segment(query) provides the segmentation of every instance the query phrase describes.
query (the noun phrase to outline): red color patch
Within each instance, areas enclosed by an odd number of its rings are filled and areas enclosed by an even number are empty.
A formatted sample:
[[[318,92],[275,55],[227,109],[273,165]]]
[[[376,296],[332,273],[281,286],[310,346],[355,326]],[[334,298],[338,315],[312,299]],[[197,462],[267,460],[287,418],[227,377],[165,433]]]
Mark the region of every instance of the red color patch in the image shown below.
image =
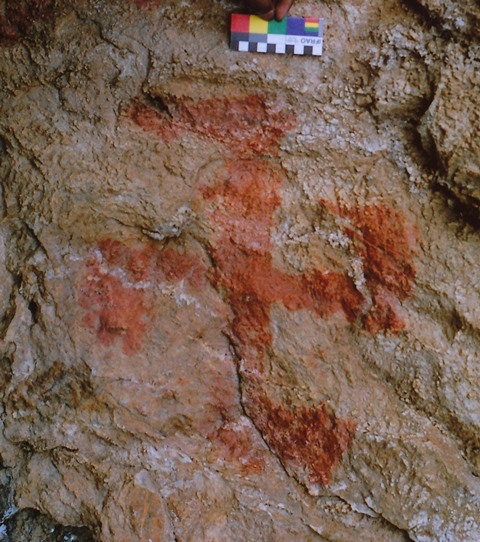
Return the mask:
[[[293,312],[306,308],[322,317],[337,313],[343,313],[348,322],[352,322],[358,317],[364,304],[363,296],[357,291],[351,279],[345,274],[317,271],[301,275],[287,274],[275,268],[271,260],[271,244],[270,239],[275,210],[281,203],[279,190],[284,179],[281,171],[267,161],[247,159],[230,161],[215,185],[199,187],[205,199],[215,204],[209,208],[211,218],[223,235],[216,241],[211,253],[216,265],[210,277],[214,286],[227,292],[229,302],[234,314],[232,329],[240,344],[256,350],[260,358],[265,346],[271,345],[272,339],[270,331],[270,306],[274,303],[280,303]]]
[[[281,303],[290,311],[307,309],[322,317],[338,312],[343,313],[347,321],[352,321],[359,315],[364,302],[363,297],[358,292],[350,279],[345,275],[334,273],[323,274],[317,271],[311,274],[299,275],[292,275],[281,272],[272,265],[270,255],[260,255],[243,251],[233,245],[213,251],[217,271],[213,276],[215,287],[227,288],[229,302],[235,316],[231,327],[241,343],[262,352],[264,347],[271,344],[272,340],[270,329],[270,306],[275,302]]]
[[[106,239],[99,242],[99,248],[104,259],[108,265],[119,267],[125,271],[130,280],[137,283],[152,280],[158,282],[166,280],[172,282],[177,282],[183,279],[187,279],[196,287],[203,285],[205,272],[203,264],[200,260],[194,257],[180,253],[169,247],[161,249],[152,244],[143,245],[138,248],[130,247],[116,240]]]
[[[412,295],[416,272],[413,264],[417,235],[413,228],[407,226],[405,218],[401,212],[384,205],[371,205],[352,209],[346,208],[335,209],[330,203],[322,202],[329,211],[340,216],[350,219],[352,226],[345,228],[345,232],[352,240],[362,259],[366,284],[372,295],[373,306],[364,319],[365,328],[372,333],[384,330],[399,331],[406,326],[401,314],[401,301]]]
[[[364,326],[367,331],[373,334],[387,329],[393,332],[397,332],[405,328],[406,324],[401,315],[402,311],[399,300],[390,292],[379,286],[377,286],[373,295],[373,306],[366,315],[364,319]]]
[[[358,242],[361,255],[364,261],[365,277],[370,288],[374,291],[380,285],[392,293],[399,299],[404,299],[411,295],[416,272],[412,262],[414,255],[414,242],[413,235],[406,226],[405,218],[400,212],[386,206],[371,205],[360,209],[351,210],[347,213],[352,219],[360,234],[351,230],[346,232],[352,239]]]
[[[224,424],[217,432],[209,437],[215,447],[215,457],[240,465],[241,473],[246,475],[260,472],[264,470],[265,464],[262,451],[255,443],[254,432],[253,428],[240,420]]]
[[[142,102],[136,99],[128,109],[127,113],[131,120],[144,131],[155,135],[164,140],[169,141],[181,134],[181,128],[175,125],[175,123],[169,118],[168,114],[158,110],[154,107]]]
[[[167,105],[168,113],[160,111],[152,106],[139,101],[134,101],[128,110],[128,116],[142,129],[168,141],[187,131],[220,142],[236,152],[247,153],[275,153],[279,142],[292,127],[292,119],[290,114],[275,109],[274,105],[261,95],[253,94],[248,96],[231,98],[226,97],[207,99],[197,101],[187,98],[173,100]]]
[[[296,407],[286,408],[282,405],[276,405],[265,395],[254,397],[250,406],[256,425],[264,436],[265,440],[283,462],[305,470],[311,483],[329,484],[332,480],[333,472],[340,463],[343,455],[349,447],[355,433],[356,425],[352,420],[340,420],[323,404],[317,407]]]
[[[148,281],[156,283],[164,281],[175,282],[185,279],[194,286],[199,287],[205,283],[203,263],[197,259],[183,255],[170,248],[160,250],[152,244],[143,245],[139,247],[132,247],[112,239],[106,239],[99,242],[100,258],[91,258],[88,267],[88,273],[83,280],[79,292],[79,305],[88,311],[83,320],[90,329],[95,332],[101,343],[109,345],[121,339],[124,353],[129,355],[141,349],[146,335],[153,325],[155,318],[153,314],[154,294]]]
[[[0,46],[9,46],[13,45],[22,39],[29,32],[33,25],[39,21],[49,21],[53,16],[54,3],[53,0],[4,0],[3,5],[3,15],[0,15]]]
[[[250,29],[250,15],[244,14],[232,14],[231,18],[231,22],[230,31],[233,33],[249,33]]]
[[[141,348],[146,331],[150,328],[154,318],[150,312],[152,307],[143,290],[136,290],[124,286],[119,279],[103,272],[97,268],[85,279],[80,290],[79,305],[88,311],[83,320],[86,325],[95,332],[100,342],[106,345],[112,344],[116,339],[120,338],[123,344],[123,352],[130,355]]]
[[[237,246],[249,251],[265,254],[270,251],[270,237],[273,224],[274,212],[281,202],[279,190],[284,180],[283,172],[266,160],[242,159],[228,161],[225,168],[220,172],[216,183],[212,186],[200,186],[199,188],[205,200],[211,202],[211,219],[217,226],[216,230],[221,232],[222,237],[227,239]]]

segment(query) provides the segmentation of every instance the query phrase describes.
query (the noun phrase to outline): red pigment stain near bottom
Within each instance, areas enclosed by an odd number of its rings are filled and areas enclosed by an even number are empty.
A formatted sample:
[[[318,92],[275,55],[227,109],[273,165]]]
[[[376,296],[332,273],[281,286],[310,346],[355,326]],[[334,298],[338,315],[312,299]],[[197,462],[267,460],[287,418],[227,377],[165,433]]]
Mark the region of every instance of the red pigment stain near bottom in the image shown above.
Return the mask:
[[[79,305],[87,311],[83,319],[87,327],[94,331],[101,344],[110,345],[117,341],[121,341],[124,354],[131,354],[141,349],[144,343],[146,335],[156,320],[153,312],[155,301],[153,286],[163,281],[176,282],[185,279],[195,286],[202,285],[204,273],[201,262],[196,258],[185,256],[170,248],[160,250],[152,244],[147,243],[139,246],[131,246],[112,239],[106,239],[99,242],[97,256],[90,259],[87,265],[87,271],[80,285],[78,299]]]
[[[242,474],[245,475],[258,473],[264,470],[265,464],[262,451],[255,442],[254,429],[249,424],[238,421],[224,424],[217,432],[209,437],[214,446],[214,453],[216,457],[238,465]]]
[[[311,483],[329,484],[332,480],[333,473],[339,465],[355,434],[356,426],[354,420],[344,420],[337,418],[333,412],[324,404],[314,407],[291,407],[287,408],[282,405],[276,405],[264,394],[260,396],[254,392],[251,406],[255,424],[262,433],[267,443],[285,464],[290,464],[305,471]]]
[[[3,15],[0,15],[0,46],[9,46],[13,45],[26,35],[34,24],[38,21],[46,21],[53,17],[54,4],[53,0],[4,0],[3,5]]]

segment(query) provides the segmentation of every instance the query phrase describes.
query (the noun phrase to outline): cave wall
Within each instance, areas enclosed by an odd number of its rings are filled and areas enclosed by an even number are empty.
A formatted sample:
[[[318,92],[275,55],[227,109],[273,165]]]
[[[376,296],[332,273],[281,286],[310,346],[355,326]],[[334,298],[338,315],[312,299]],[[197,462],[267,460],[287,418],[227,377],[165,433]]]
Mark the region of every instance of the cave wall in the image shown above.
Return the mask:
[[[0,214],[0,457],[1,463],[0,540],[141,541],[433,541],[477,542],[480,538],[480,387],[480,300],[479,3],[473,0],[381,0],[297,1],[291,14],[323,16],[326,24],[324,57],[315,58],[234,53],[228,49],[228,15],[240,7],[233,2],[175,2],[156,0],[3,0],[0,4]]]

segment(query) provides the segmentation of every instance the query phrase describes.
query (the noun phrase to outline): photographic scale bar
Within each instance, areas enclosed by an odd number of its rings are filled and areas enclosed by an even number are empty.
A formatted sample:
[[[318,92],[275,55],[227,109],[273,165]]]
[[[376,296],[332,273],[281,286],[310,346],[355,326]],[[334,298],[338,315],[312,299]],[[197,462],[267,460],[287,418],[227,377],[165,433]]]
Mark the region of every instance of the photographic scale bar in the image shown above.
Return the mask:
[[[323,19],[306,17],[287,17],[280,21],[266,21],[254,15],[232,14],[231,19],[231,37],[230,48],[236,51],[247,52],[288,54],[315,56],[321,56],[323,51],[323,30],[324,24]]]

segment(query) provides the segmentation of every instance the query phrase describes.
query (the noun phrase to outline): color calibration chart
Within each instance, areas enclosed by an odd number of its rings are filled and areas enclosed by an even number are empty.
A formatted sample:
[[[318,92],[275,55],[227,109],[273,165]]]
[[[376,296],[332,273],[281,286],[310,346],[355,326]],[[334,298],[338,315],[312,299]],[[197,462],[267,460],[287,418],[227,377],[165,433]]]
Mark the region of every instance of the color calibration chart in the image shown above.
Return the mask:
[[[231,41],[230,46],[232,50],[244,52],[272,53],[318,56],[322,55],[323,47],[323,19],[315,18],[287,17],[280,21],[266,21],[254,15],[232,14],[231,21]]]

